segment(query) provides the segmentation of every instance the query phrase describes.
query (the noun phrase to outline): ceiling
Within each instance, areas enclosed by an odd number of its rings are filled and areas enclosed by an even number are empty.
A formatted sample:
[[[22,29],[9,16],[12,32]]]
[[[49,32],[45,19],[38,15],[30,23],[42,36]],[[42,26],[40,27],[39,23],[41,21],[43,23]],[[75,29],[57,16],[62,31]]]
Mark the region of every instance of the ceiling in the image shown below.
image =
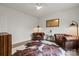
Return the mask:
[[[51,14],[55,12],[60,11],[71,8],[75,7],[79,7],[79,4],[77,3],[41,3],[42,8],[39,10],[36,9],[35,6],[37,4],[33,3],[0,3],[0,5],[8,7],[19,11],[36,17],[41,17]]]

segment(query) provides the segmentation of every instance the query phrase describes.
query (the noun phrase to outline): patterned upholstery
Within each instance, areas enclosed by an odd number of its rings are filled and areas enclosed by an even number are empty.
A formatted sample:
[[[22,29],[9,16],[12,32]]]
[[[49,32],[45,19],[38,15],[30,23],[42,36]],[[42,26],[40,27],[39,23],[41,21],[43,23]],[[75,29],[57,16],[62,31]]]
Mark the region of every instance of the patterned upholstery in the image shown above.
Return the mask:
[[[58,46],[53,44],[51,44],[47,43],[49,44],[43,43],[41,40],[40,43],[41,41],[40,45],[37,45],[37,44],[24,48],[26,49],[16,51],[13,55],[14,56],[65,56],[65,52],[62,48]],[[52,41],[52,43],[53,43],[53,42]],[[26,43],[26,45],[27,45],[27,44]]]

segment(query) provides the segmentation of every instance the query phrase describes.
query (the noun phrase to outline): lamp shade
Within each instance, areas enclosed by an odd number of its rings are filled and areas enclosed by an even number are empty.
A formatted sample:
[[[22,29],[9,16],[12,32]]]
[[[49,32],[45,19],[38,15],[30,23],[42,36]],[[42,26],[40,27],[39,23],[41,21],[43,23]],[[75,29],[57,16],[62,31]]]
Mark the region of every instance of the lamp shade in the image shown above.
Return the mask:
[[[36,32],[43,32],[43,28],[39,26],[38,26],[33,29],[33,33]]]

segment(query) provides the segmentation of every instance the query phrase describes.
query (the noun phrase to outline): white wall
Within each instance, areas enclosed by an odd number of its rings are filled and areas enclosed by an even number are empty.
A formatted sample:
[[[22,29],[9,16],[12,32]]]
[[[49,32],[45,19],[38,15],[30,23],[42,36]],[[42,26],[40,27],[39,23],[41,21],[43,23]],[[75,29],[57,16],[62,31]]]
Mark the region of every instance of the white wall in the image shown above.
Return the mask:
[[[64,33],[76,35],[76,31],[74,30],[77,28],[70,28],[69,25],[73,19],[74,20],[77,21],[79,25],[79,7],[74,7],[76,8],[72,8],[65,10],[60,10],[62,11],[52,13],[52,15],[44,16],[46,17],[41,18],[40,25],[43,26],[44,30],[46,34],[49,34],[49,30],[52,29],[52,34],[59,33]],[[60,20],[60,22],[59,27],[46,28],[46,20],[55,19],[55,18],[59,18]]]
[[[79,8],[74,8],[66,10],[60,11],[61,12],[52,13],[52,15],[49,15],[42,18],[39,18],[37,21],[37,18],[26,14],[20,12],[16,10],[12,9],[2,6],[0,6],[0,32],[10,32],[8,33],[12,34],[12,44],[13,44],[24,41],[29,40],[31,36],[32,30],[34,27],[38,25],[38,21],[41,27],[43,27],[44,32],[47,34],[49,34],[49,30],[52,29],[52,34],[59,33],[65,33],[74,34],[75,35],[76,34],[74,30],[75,29],[71,29],[68,27],[72,20],[74,20],[78,22],[79,24]],[[58,27],[54,28],[56,27],[52,28],[46,28],[46,20],[53,19],[55,18],[59,18],[60,19],[60,23],[59,27]]]
[[[7,32],[11,34],[12,34],[12,44],[13,44],[24,41],[29,40],[31,36],[32,30],[38,23],[36,22],[38,22],[37,18],[34,17],[20,12],[16,10],[12,9],[2,6],[0,6],[0,32]]]

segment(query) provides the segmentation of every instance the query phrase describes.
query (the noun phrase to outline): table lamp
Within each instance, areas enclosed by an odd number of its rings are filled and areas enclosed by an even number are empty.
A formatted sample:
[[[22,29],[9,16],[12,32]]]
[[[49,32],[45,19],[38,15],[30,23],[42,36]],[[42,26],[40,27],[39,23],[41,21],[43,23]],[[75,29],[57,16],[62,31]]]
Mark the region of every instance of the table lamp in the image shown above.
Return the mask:
[[[77,34],[78,37],[78,23],[75,21],[71,21],[73,22],[69,25],[72,26],[76,26]]]

